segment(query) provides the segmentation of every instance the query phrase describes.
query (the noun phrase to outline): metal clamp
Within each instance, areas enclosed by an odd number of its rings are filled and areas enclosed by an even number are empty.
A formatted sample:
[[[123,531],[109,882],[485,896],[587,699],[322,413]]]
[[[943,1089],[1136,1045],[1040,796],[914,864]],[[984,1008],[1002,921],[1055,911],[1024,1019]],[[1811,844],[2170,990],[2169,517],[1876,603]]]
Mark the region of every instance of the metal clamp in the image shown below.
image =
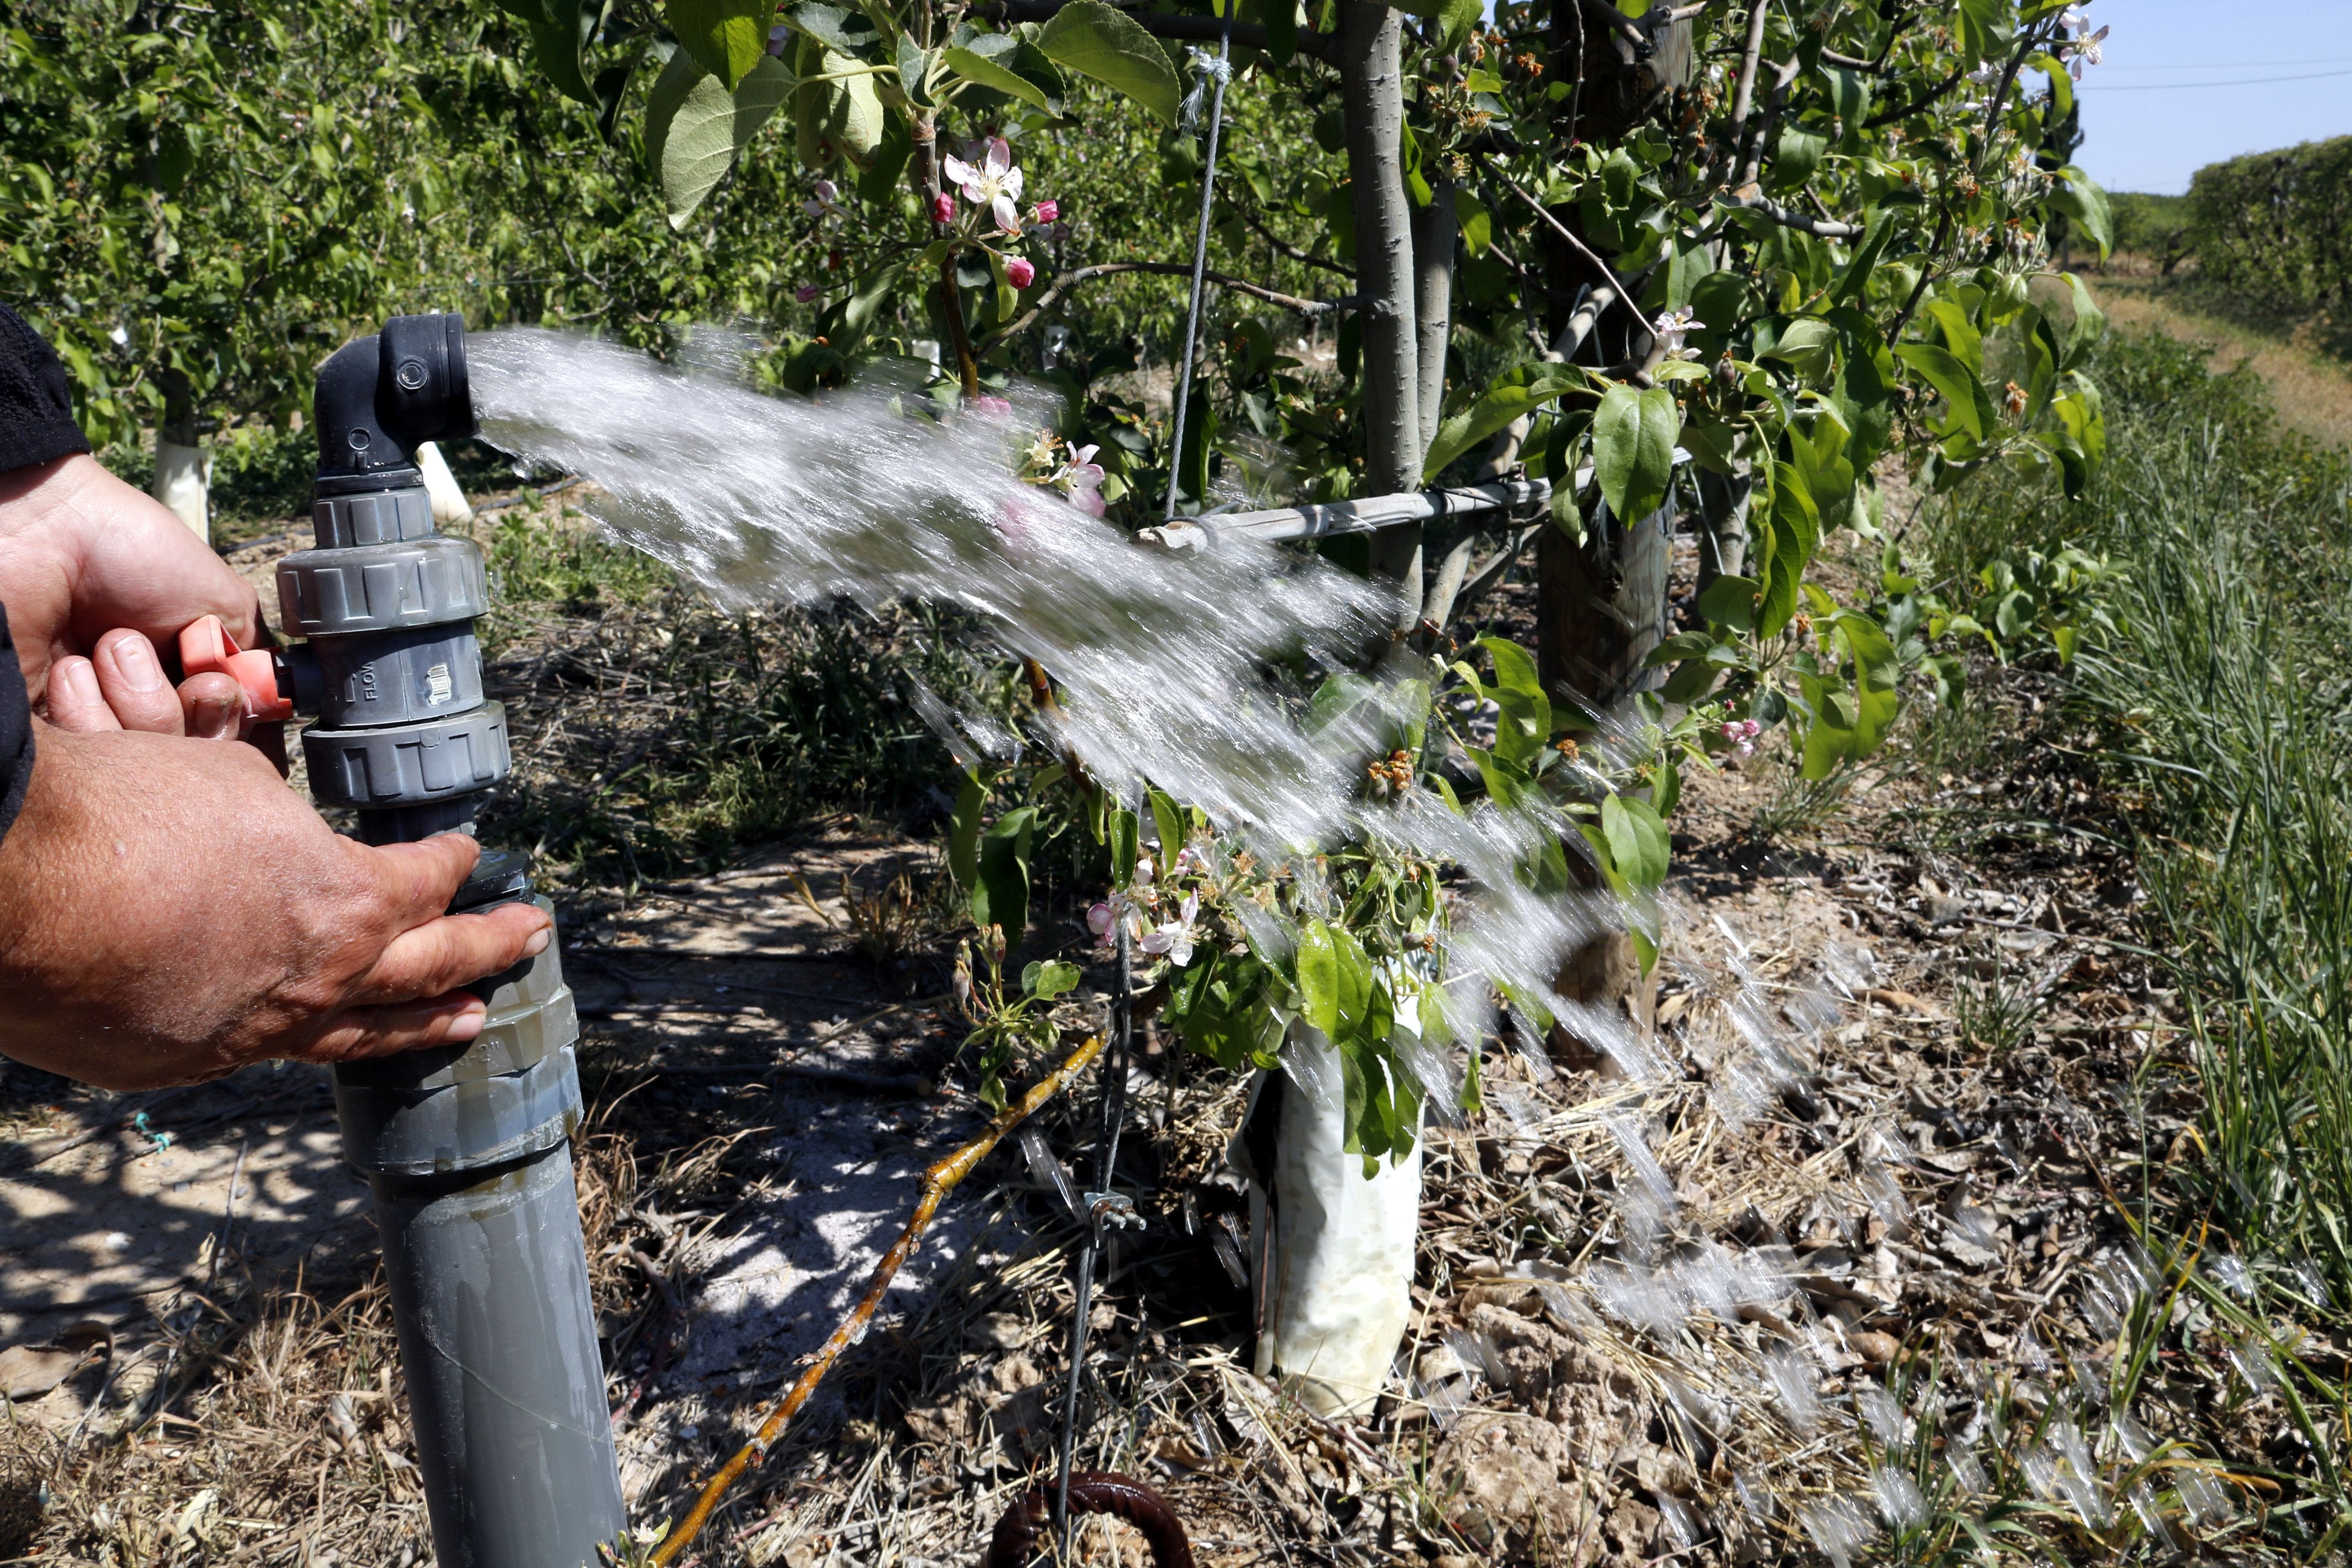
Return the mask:
[[[1083,1193],[1082,1199],[1087,1215],[1097,1229],[1144,1228],[1147,1222],[1137,1211],[1131,1199],[1121,1194],[1107,1192]]]

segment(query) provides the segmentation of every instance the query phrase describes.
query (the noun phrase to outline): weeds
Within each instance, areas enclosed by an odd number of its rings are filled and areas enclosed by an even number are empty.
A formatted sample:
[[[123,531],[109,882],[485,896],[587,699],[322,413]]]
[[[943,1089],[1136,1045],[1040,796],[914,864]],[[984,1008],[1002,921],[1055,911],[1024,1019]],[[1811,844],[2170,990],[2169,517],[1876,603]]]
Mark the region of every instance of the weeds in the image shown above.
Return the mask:
[[[2067,507],[2038,487],[1986,488],[1951,507],[1937,547],[1948,560],[1985,559],[2056,526],[2123,566],[2112,594],[2116,625],[2081,652],[2066,700],[2093,730],[2102,783],[2133,811],[2150,947],[2168,954],[2189,1051],[2142,1069],[2158,1079],[2190,1068],[2200,1108],[2197,1157],[2172,1160],[2149,1218],[2183,1258],[2226,1237],[2225,1284],[2198,1273],[2197,1303],[2251,1384],[2275,1384],[2299,1438],[2263,1484],[2284,1490],[2264,1516],[2273,1540],[2314,1561],[2340,1541],[2348,1495],[2340,1468],[2352,1405],[2341,1378],[2295,1356],[2295,1318],[2314,1317],[2342,1332],[2352,1289],[2352,686],[2341,673],[2341,625],[2352,595],[2352,463],[2278,429],[2256,382],[2243,374],[2208,376],[2196,352],[2159,339],[2114,344],[2102,369],[2112,442],[2110,468],[2083,505]]]
[[[931,868],[919,888],[909,870],[901,863],[891,880],[873,892],[859,888],[846,869],[840,876],[838,917],[823,905],[805,876],[796,869],[791,874],[795,891],[808,909],[824,923],[845,935],[858,952],[877,966],[890,963],[916,950],[927,937],[945,928],[951,919],[938,867]]]
[[[1763,842],[1780,842],[1815,833],[1835,816],[1846,802],[1855,780],[1853,766],[1844,764],[1825,778],[1807,780],[1793,763],[1776,764],[1772,795],[1756,809],[1748,827],[1751,837]]]
[[[1996,953],[1991,957],[1970,962],[1970,977],[1957,979],[1953,986],[1954,1018],[1962,1038],[1997,1055],[2011,1052],[2026,1042],[2047,1006],[2050,976],[2028,981]]]

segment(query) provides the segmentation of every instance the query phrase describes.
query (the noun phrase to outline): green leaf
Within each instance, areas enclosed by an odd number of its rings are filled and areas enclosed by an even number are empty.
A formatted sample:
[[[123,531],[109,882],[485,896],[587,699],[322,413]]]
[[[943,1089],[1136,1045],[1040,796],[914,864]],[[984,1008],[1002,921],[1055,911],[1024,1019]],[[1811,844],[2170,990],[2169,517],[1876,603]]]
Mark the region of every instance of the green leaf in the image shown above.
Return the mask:
[[[2049,195],[2050,205],[2074,218],[2080,227],[2098,243],[2103,259],[2112,251],[2114,236],[2108,199],[2104,190],[2078,168],[2071,164],[2061,170],[2057,177],[2062,183]]]
[[[2076,367],[2092,348],[2105,336],[2106,326],[2105,315],[2081,278],[2074,272],[2063,274],[2069,287],[2073,321],[2067,331],[2061,369],[2071,370]]]
[[[1351,934],[1316,918],[1302,923],[1296,955],[1296,972],[1303,1005],[1301,1011],[1307,1021],[1335,1043],[1343,1039],[1364,1016],[1370,970],[1360,945]]]
[[[718,77],[705,70],[686,49],[674,53],[652,89],[647,101],[646,140],[648,159],[659,182],[672,228],[680,228],[727,172],[735,158],[783,102],[797,82],[781,62],[764,55],[731,95]]]
[[[1018,312],[1018,290],[1012,283],[1003,253],[992,250],[987,253],[988,267],[994,284],[995,300],[995,321],[1000,324],[1011,321]]]
[[[1030,860],[1036,809],[1025,807],[1004,815],[981,836],[978,847],[978,876],[971,899],[971,912],[976,926],[1000,925],[1009,947],[1018,945],[1025,930],[1030,892]]]
[[[1024,966],[1022,976],[1023,990],[1039,1000],[1048,1001],[1073,991],[1080,982],[1081,973],[1077,966],[1065,961],[1031,962]]]
[[[958,885],[969,892],[978,887],[978,840],[988,792],[976,776],[965,776],[951,816],[949,847],[949,868]]]
[[[812,0],[787,12],[784,18],[799,31],[838,52],[852,54],[877,37],[871,23],[865,17],[835,5]]]
[[[1748,631],[1753,626],[1757,596],[1760,589],[1759,584],[1750,577],[1718,576],[1698,597],[1696,607],[1703,618],[1712,625],[1727,626],[1737,631]]]
[[[1517,764],[1494,752],[1482,748],[1465,748],[1466,752],[1480,773],[1488,795],[1497,805],[1513,810],[1518,809],[1538,795],[1531,776]]]
[[[1601,805],[1601,833],[1609,850],[1612,868],[1628,887],[1639,892],[1653,892],[1662,886],[1669,869],[1670,837],[1664,820],[1648,802],[1633,796],[1612,795]]]
[[[1160,847],[1162,875],[1186,842],[1183,814],[1173,798],[1156,787],[1148,789],[1147,797]]]
[[[858,195],[866,202],[887,202],[897,192],[912,151],[911,138],[903,114],[893,113],[886,116],[882,141],[877,147],[872,163],[859,174],[856,186]]]
[[[1101,0],[1070,0],[1039,30],[1036,46],[1055,63],[1091,78],[1135,100],[1164,123],[1173,126],[1178,121],[1180,89],[1175,72],[1159,44],[1132,18]]]
[[[1433,479],[1444,468],[1474,446],[1570,390],[1586,384],[1581,374],[1544,368],[1528,373],[1523,380],[1515,372],[1487,388],[1477,400],[1442,423],[1424,462],[1424,479]]]
[[[1985,60],[2006,48],[2010,41],[2012,23],[2012,0],[1958,0],[1955,33],[1965,62],[1972,64]]]
[[[1032,104],[1051,113],[1059,110],[1043,88],[992,59],[979,55],[966,47],[950,47],[945,51],[946,65],[960,78]]]
[[[1986,433],[1979,415],[1980,387],[1977,379],[1947,349],[1924,343],[1905,343],[1895,346],[1895,354],[1916,371],[1944,397],[1953,424],[1981,442]]]
[[[1496,666],[1496,685],[1483,693],[1496,702],[1499,709],[1495,754],[1532,774],[1534,762],[1549,744],[1553,726],[1551,708],[1533,658],[1517,644],[1503,637],[1488,636],[1477,639],[1477,646],[1488,652]]]
[[[1770,347],[1759,349],[1759,357],[1780,360],[1788,363],[1807,380],[1818,379],[1831,368],[1832,354],[1838,340],[1837,330],[1829,322],[1818,317],[1800,317],[1781,326]]]
[[[731,93],[764,55],[769,26],[775,9],[772,0],[666,0],[665,14],[679,42],[706,70],[719,78]]]
[[[1139,841],[1139,821],[1136,813],[1123,808],[1115,808],[1107,815],[1108,847],[1114,886],[1122,889],[1130,886],[1141,852]]]
[[[1680,424],[1678,406],[1670,390],[1657,387],[1642,392],[1621,383],[1605,393],[1592,420],[1595,475],[1612,513],[1628,524],[1648,517],[1664,501],[1672,476],[1673,452]]]
[[[1811,179],[1828,146],[1827,137],[1792,130],[1783,130],[1778,136],[1772,157],[1766,169],[1766,179],[1773,190],[1783,192],[1801,190]]]
[[[1755,631],[1761,637],[1778,635],[1792,619],[1798,601],[1798,588],[1805,566],[1818,545],[1821,527],[1818,509],[1799,469],[1788,462],[1771,465],[1773,483],[1767,530],[1759,530],[1759,543],[1769,544],[1762,560],[1764,595],[1755,617]]]
[[[1855,248],[1833,291],[1833,298],[1840,302],[1863,299],[1871,276],[1894,230],[1893,213],[1882,208],[1869,218],[1863,239]]]
[[[607,0],[549,0],[541,16],[533,17],[517,9],[514,14],[523,16],[533,40],[534,56],[547,78],[565,96],[593,107],[600,105],[594,89],[586,76],[583,52],[602,24]]]
[[[1455,210],[1465,254],[1473,258],[1481,256],[1491,247],[1493,221],[1490,214],[1473,194],[1458,187],[1454,194]]]
[[[1267,37],[1267,55],[1272,64],[1278,68],[1287,66],[1295,55],[1299,9],[1297,0],[1265,0],[1260,8]]]
[[[1465,39],[1483,17],[1486,0],[1447,0],[1436,16],[1438,39],[1441,47],[1451,51]]]
[[[1832,100],[1844,139],[1850,143],[1868,118],[1872,100],[1872,84],[1868,75],[1849,67],[1823,67],[1830,82]]]
[[[800,53],[800,70],[804,77],[793,96],[795,149],[804,167],[822,170],[845,157],[861,167],[875,155],[883,140],[886,115],[871,68],[860,58],[805,40]]]

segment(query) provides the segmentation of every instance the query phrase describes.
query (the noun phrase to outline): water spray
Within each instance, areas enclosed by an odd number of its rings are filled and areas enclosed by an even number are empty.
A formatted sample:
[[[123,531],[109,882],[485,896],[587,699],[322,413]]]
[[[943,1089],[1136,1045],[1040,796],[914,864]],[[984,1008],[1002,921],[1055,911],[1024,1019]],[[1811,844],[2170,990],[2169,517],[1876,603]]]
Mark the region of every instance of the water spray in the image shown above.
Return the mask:
[[[588,1283],[569,1140],[581,1116],[575,1006],[554,944],[470,989],[487,1003],[488,1022],[475,1041],[336,1067],[335,1093],[346,1158],[373,1192],[422,1479],[440,1568],[581,1568],[623,1531],[625,1516]],[[487,572],[478,544],[439,534],[415,449],[424,441],[465,438],[476,429],[460,317],[400,316],[333,354],[319,374],[315,410],[321,455],[312,507],[317,548],[287,557],[277,574],[284,630],[309,641],[279,650],[239,652],[209,617],[183,639],[188,670],[220,668],[238,678],[257,717],[317,716],[300,737],[314,799],[354,810],[360,839],[384,845],[472,828],[478,807],[510,768],[503,707],[486,699],[474,620],[487,610]],[[552,908],[531,889],[525,856],[488,850],[449,909],[475,912],[520,900]]]

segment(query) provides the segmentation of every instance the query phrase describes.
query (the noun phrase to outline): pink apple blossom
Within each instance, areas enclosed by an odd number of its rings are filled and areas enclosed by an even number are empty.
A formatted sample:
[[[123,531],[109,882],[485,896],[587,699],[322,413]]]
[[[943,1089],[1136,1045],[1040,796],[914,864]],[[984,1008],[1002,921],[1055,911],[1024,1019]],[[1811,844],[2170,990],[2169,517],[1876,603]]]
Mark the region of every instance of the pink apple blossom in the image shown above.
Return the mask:
[[[1035,268],[1030,261],[1024,258],[1013,257],[1007,258],[1005,265],[1007,278],[1015,289],[1026,289],[1034,281]]]
[[[1017,235],[1022,228],[1017,204],[1024,180],[1020,169],[1014,165],[1009,145],[1003,138],[992,138],[965,149],[971,161],[951,155],[943,160],[942,167],[947,178],[958,185],[968,201],[988,209],[1002,231]]]

